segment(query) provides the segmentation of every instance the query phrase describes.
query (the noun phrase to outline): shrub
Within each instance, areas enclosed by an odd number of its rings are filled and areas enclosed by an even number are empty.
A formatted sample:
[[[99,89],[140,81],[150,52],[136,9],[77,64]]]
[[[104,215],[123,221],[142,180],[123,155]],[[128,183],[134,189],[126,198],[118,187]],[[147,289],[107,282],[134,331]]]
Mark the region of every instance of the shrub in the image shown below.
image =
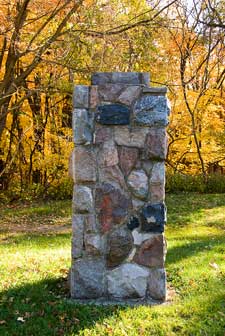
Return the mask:
[[[201,175],[187,175],[179,173],[175,173],[175,174],[168,173],[167,175],[166,182],[166,191],[172,193],[184,192],[217,193],[224,193],[225,191],[225,175],[219,174],[212,174],[207,176],[207,181],[206,183]]]

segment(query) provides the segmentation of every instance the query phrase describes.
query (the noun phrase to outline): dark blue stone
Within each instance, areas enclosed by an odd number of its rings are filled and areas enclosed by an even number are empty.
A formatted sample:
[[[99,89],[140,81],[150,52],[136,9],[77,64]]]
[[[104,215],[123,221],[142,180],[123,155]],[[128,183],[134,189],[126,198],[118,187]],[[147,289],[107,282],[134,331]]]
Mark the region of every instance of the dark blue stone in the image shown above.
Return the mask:
[[[139,221],[137,217],[131,217],[127,224],[127,228],[132,231],[134,229],[138,227],[139,225]]]
[[[147,232],[151,232],[162,233],[164,230],[164,226],[166,223],[166,208],[164,203],[159,203],[155,204],[149,204],[143,207],[141,211],[141,227],[143,231]]]
[[[96,115],[96,121],[101,124],[110,125],[128,125],[130,121],[130,110],[127,106],[120,104],[106,104],[108,105],[103,105],[98,107],[98,112]]]

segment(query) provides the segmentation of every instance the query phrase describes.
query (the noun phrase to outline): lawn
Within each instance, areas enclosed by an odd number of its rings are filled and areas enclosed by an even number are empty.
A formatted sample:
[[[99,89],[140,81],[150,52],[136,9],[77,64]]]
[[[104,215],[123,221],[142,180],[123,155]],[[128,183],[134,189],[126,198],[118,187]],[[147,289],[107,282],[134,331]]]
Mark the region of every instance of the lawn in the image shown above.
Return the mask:
[[[67,273],[70,265],[70,230],[71,202],[67,201],[26,204],[17,204],[0,207],[0,336],[6,336],[21,335],[25,336],[66,335],[112,335],[121,336],[158,335],[224,335],[225,323],[224,279],[225,271],[224,249],[225,244],[225,195],[209,194],[190,194],[167,195],[168,221],[166,233],[168,243],[167,266],[169,292],[171,297],[168,304],[155,307],[112,307],[80,306],[73,303],[68,299]]]

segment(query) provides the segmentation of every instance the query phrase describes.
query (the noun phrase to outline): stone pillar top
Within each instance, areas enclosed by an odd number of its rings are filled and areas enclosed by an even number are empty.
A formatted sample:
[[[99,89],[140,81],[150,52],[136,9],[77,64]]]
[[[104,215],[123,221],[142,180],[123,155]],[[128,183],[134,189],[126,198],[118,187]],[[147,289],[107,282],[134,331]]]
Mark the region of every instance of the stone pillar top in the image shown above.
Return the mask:
[[[142,85],[149,86],[150,81],[150,77],[149,73],[143,72],[97,72],[92,75],[91,82],[92,85],[96,85],[115,84],[123,84],[138,85]]]

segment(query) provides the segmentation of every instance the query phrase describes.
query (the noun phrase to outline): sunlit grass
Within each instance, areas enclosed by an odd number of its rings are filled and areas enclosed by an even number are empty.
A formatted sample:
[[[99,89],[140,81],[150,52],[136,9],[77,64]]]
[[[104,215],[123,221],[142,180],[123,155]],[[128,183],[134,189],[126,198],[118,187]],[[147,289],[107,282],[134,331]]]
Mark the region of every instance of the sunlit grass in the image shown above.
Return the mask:
[[[73,304],[68,298],[68,288],[66,279],[70,263],[70,229],[71,203],[66,201],[29,205],[19,205],[9,208],[1,208],[0,231],[0,336],[25,335],[33,336],[44,335],[82,335],[87,336],[102,335],[127,335],[132,336],[147,335],[224,335],[225,310],[224,305],[224,278],[225,270],[224,253],[225,195],[214,195],[180,194],[182,195],[167,195],[168,217],[166,232],[168,244],[167,265],[168,283],[175,293],[173,300],[170,304],[154,307],[107,307],[81,306]],[[22,228],[25,221],[24,227],[35,228],[27,233]],[[62,232],[58,230],[62,225],[66,229]],[[8,224],[11,230],[5,230]],[[34,230],[38,227],[39,231]],[[42,226],[45,230],[41,231]]]

